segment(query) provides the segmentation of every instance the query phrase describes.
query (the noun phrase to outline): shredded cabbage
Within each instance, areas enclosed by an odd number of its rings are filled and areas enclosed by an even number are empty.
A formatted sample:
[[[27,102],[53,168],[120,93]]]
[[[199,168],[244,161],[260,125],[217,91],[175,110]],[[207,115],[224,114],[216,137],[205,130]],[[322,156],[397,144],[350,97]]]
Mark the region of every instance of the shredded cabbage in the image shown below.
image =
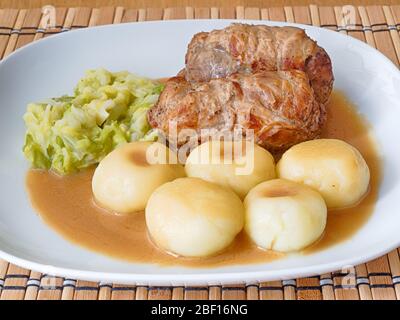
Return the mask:
[[[29,103],[24,118],[26,128],[25,143],[23,149],[24,155],[31,163],[34,168],[49,169],[63,175],[75,172],[99,162],[116,147],[126,142],[138,140],[154,141],[157,137],[157,132],[151,129],[146,116],[148,109],[155,104],[164,85],[154,81],[136,76],[128,72],[119,72],[113,73],[104,69],[88,70],[86,76],[79,81],[72,96],[64,96],[37,103]]]

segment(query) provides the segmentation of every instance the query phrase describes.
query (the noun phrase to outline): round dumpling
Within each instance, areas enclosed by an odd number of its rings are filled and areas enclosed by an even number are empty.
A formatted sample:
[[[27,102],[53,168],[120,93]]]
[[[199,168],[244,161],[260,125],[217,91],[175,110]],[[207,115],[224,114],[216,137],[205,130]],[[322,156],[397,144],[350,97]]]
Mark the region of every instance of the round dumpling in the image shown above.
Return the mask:
[[[191,177],[198,177],[211,182],[230,188],[234,191],[243,199],[251,188],[264,181],[275,178],[275,164],[273,156],[265,149],[249,141],[210,141],[204,143],[197,147],[190,153],[185,166],[186,174]]]
[[[335,139],[318,139],[304,142],[294,146],[284,153],[278,164],[277,169],[279,177],[297,182],[303,183],[319,191],[325,200],[328,208],[339,208],[354,205],[361,200],[368,190],[370,177],[369,169],[367,164],[359,151],[349,144],[343,141]]]
[[[228,247],[243,227],[244,221],[244,208],[241,200],[233,191],[210,182],[197,178],[180,178],[161,186],[153,193],[148,202],[145,213],[147,227],[152,240],[160,248],[170,253],[186,257],[203,257],[215,254]]]
[[[107,155],[100,163],[95,171],[92,182],[92,188],[95,199],[98,204],[104,208],[120,213],[130,213],[144,210],[151,194],[156,188],[165,183],[184,176],[184,170],[182,166],[173,161],[174,156],[166,146],[160,143],[144,142],[131,142],[116,149]]]
[[[260,184],[253,188],[246,197],[244,202],[245,208],[245,229],[250,238],[261,248],[283,252],[287,252],[299,250],[311,244],[321,236],[326,226],[327,214],[327,209],[324,200],[318,192],[304,185],[281,179],[274,179]]]

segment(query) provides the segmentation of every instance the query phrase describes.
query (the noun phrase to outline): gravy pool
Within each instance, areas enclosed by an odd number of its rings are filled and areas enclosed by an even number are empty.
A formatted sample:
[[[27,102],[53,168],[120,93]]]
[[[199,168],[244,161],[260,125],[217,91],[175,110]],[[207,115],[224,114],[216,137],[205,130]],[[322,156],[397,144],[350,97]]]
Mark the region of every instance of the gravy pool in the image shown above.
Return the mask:
[[[26,184],[32,205],[45,222],[70,241],[100,253],[120,259],[143,263],[156,263],[162,265],[180,265],[190,267],[210,267],[267,262],[284,256],[284,254],[260,249],[253,244],[242,231],[231,246],[219,255],[198,259],[176,257],[163,252],[153,245],[147,234],[143,212],[129,215],[116,215],[100,208],[95,204],[92,196],[91,181],[94,169],[89,169],[80,173],[64,177],[60,177],[53,173],[40,170],[31,170],[27,173]],[[371,176],[369,192],[358,205],[345,209],[330,211],[328,217],[327,226],[323,235],[318,241],[304,250],[303,255],[327,248],[347,239],[357,232],[368,219],[373,211],[377,197],[381,177],[380,158],[369,126],[347,99],[339,92],[333,92],[328,109],[328,119],[322,134],[323,138],[337,138],[348,142],[358,149],[365,159],[370,169]]]

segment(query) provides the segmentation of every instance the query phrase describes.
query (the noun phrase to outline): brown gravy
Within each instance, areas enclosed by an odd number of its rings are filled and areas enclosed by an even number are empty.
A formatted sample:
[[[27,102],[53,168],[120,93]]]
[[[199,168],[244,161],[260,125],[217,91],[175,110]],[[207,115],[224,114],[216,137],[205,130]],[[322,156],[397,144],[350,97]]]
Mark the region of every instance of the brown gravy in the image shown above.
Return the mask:
[[[236,238],[232,245],[219,255],[201,259],[194,259],[178,258],[163,252],[152,245],[146,231],[144,214],[120,215],[112,214],[96,206],[92,198],[91,183],[93,168],[75,175],[64,177],[60,177],[50,172],[38,170],[30,170],[27,175],[26,182],[28,192],[33,206],[42,218],[53,228],[70,241],[103,254],[130,261],[145,263],[155,263],[163,265],[181,265],[191,267],[210,267],[239,264],[267,262],[284,256],[283,254],[262,250],[253,245],[243,232]],[[354,146],[362,153],[368,164],[371,172],[371,183],[369,192],[363,200],[355,207],[329,212],[327,227],[321,239],[305,250],[304,254],[321,250],[347,239],[352,235],[366,222],[373,210],[377,197],[381,174],[380,169],[380,162],[376,147],[367,124],[341,93],[333,92],[328,110],[328,121],[322,137],[338,138],[345,140]]]

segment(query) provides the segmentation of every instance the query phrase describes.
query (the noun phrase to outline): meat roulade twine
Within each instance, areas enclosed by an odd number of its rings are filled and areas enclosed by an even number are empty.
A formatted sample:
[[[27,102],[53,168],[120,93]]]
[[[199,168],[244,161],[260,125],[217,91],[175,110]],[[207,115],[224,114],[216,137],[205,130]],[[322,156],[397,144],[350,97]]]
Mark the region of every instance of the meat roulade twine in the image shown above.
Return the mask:
[[[254,130],[255,142],[271,151],[282,151],[295,144],[318,137],[326,118],[326,105],[332,89],[333,81],[332,65],[328,54],[308,37],[302,29],[290,27],[275,27],[234,24],[224,29],[196,34],[190,42],[186,56],[186,68],[175,77],[169,79],[155,106],[148,112],[148,119],[151,126],[162,130],[170,140],[169,129],[170,122],[175,125],[178,132],[177,144],[181,145],[187,141],[185,136],[180,137],[179,132],[184,129],[194,129],[199,139],[203,138],[202,133],[203,129],[212,129],[217,132],[228,132],[238,128],[244,131],[248,129]]]

